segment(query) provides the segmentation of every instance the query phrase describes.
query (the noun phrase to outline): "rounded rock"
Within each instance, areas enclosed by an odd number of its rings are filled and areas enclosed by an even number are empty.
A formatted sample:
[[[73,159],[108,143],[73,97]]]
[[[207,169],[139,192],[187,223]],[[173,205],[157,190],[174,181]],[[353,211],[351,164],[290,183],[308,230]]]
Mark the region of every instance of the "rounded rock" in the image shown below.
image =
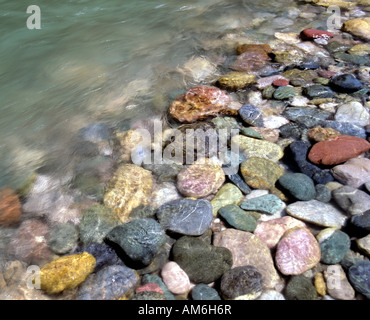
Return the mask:
[[[213,288],[207,285],[203,284],[198,284],[192,289],[191,293],[192,299],[197,301],[204,300],[221,300],[221,299],[217,291]]]
[[[351,267],[350,268],[348,272],[349,278],[349,280],[356,290],[367,297],[369,300],[370,298],[370,281],[369,283],[370,275],[370,261],[362,261],[357,263]]]
[[[316,290],[314,286],[310,280],[302,275],[299,275],[292,277],[289,281],[285,289],[285,295],[288,301],[289,300],[315,300],[317,299],[317,295]]]
[[[338,264],[344,257],[350,247],[350,239],[348,235],[340,230],[335,230],[329,237],[324,240],[319,242],[321,253],[321,262],[330,265],[334,264]]]
[[[228,205],[219,209],[218,212],[220,215],[222,217],[232,226],[237,229],[245,231],[252,232],[254,231],[257,225],[257,222],[255,218],[247,212],[241,209],[240,208],[239,206],[235,205]]]
[[[170,261],[163,266],[161,273],[162,278],[165,284],[170,291],[174,294],[183,294],[187,293],[190,289],[190,281],[188,275],[181,268],[176,262]]]
[[[288,173],[279,178],[279,182],[281,186],[289,192],[292,196],[298,200],[306,201],[311,200],[316,197],[316,193],[315,186],[311,178],[304,174],[300,173]]]
[[[50,232],[47,237],[47,243],[49,247],[53,251],[58,254],[64,254],[68,252],[73,249],[73,248],[77,243],[78,237],[79,239],[79,234],[77,228],[71,223],[63,223],[55,226]]]

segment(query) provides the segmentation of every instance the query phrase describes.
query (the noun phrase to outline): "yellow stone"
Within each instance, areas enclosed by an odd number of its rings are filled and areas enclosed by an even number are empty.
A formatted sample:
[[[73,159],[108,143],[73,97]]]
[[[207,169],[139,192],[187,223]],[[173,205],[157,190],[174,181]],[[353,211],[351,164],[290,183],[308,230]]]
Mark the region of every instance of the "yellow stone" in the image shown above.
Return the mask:
[[[315,276],[314,280],[314,284],[317,292],[319,295],[324,296],[326,295],[326,285],[323,274],[321,273],[317,273]]]
[[[348,53],[356,55],[365,55],[370,54],[370,44],[358,44],[354,46],[348,51]]]
[[[120,156],[119,160],[123,162],[128,163],[132,162],[131,159],[131,154],[137,146],[141,145],[143,146],[150,145],[151,141],[143,141],[143,135],[137,130],[127,130],[129,131],[120,132],[116,134],[116,141],[119,147]]]
[[[140,167],[134,164],[125,164],[118,168],[110,182],[104,197],[104,204],[115,212],[119,217],[122,222],[126,222],[131,211],[140,205],[147,205],[152,190],[153,180],[151,172]]]
[[[356,36],[360,37],[364,39],[370,40],[370,17],[365,17],[367,18],[360,18],[349,20],[344,23],[342,27],[342,31],[348,32]]]
[[[82,254],[70,255],[59,258],[43,266],[40,271],[40,277],[41,289],[45,291],[48,294],[54,294],[59,293],[67,289],[71,289],[76,287],[84,281],[94,270],[96,262],[95,257],[85,251]]]
[[[256,76],[247,73],[241,72],[232,72],[225,75],[221,76],[218,80],[219,85],[224,88],[232,90],[236,90],[241,89],[251,84],[255,83]]]
[[[238,205],[242,202],[244,197],[240,189],[233,184],[229,183],[225,183],[227,184],[224,184],[211,201],[212,208],[213,212],[213,216],[217,216],[218,210],[222,207],[227,205],[234,204]]]

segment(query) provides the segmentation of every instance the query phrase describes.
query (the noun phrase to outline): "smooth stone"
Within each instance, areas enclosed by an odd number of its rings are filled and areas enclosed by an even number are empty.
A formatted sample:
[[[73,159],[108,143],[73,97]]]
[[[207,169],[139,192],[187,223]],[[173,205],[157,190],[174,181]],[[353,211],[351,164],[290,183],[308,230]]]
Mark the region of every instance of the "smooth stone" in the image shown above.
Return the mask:
[[[278,243],[276,249],[275,260],[278,270],[285,275],[299,275],[316,266],[320,261],[320,248],[315,238],[309,230],[305,228],[296,227],[285,232],[285,233]]]
[[[364,229],[370,231],[370,210],[369,210],[364,213],[360,215],[353,216],[351,219],[351,223],[356,226]]]
[[[283,100],[291,98],[295,96],[296,96],[296,92],[293,87],[289,86],[281,86],[283,87],[278,87],[275,91],[273,95],[273,98],[279,100]]]
[[[347,135],[356,136],[360,138],[366,139],[366,133],[364,129],[364,128],[358,126],[353,124],[344,122],[340,122],[333,120],[326,120],[319,123],[323,127],[328,127],[338,131],[343,135]]]
[[[165,233],[160,224],[153,219],[148,218],[144,219],[136,219],[116,227],[109,232],[106,238],[120,246],[128,257],[135,262],[138,262],[144,265],[149,265],[156,255],[166,240]]]
[[[353,19],[346,21],[342,26],[342,31],[348,32],[354,35],[355,36],[362,38],[366,40],[370,40],[370,18],[366,17],[365,18],[361,18]]]
[[[239,54],[239,55],[245,52],[259,52],[267,54],[269,54],[273,52],[272,48],[267,44],[241,44],[236,47],[237,54]]]
[[[333,197],[336,202],[344,211],[348,212],[352,216],[356,215],[360,215],[369,210],[370,210],[370,195],[363,191],[359,190],[347,185],[344,186],[337,189],[332,192]]]
[[[337,121],[343,122],[347,122],[360,126],[365,126],[369,124],[370,122],[370,116],[368,111],[364,108],[362,104],[356,101],[353,101],[347,104],[340,105],[337,110],[334,119]]]
[[[240,208],[239,206],[235,205],[228,205],[224,207],[223,207],[218,210],[219,215],[226,220],[228,224],[237,229],[245,231],[252,232],[254,231],[257,225],[257,223],[256,219],[247,212],[241,209]]]
[[[48,294],[54,294],[59,293],[65,290],[74,288],[81,284],[94,270],[96,261],[94,257],[85,252],[80,254],[64,256],[57,259],[43,266],[40,271],[40,279],[41,289],[45,291]]]
[[[167,287],[164,283],[161,277],[160,277],[156,275],[149,274],[145,274],[142,278],[142,284],[151,283],[157,283],[160,288],[165,296],[167,300],[175,300],[175,298],[173,294],[169,291]]]
[[[330,201],[332,198],[332,193],[330,189],[325,185],[321,184],[318,184],[315,186],[316,194],[315,200],[320,201],[326,203],[330,202]]]
[[[75,245],[76,247],[79,236],[79,232],[75,226],[71,223],[63,223],[59,224],[52,228],[46,238],[47,243],[50,249],[54,252],[58,254],[64,254],[72,250]]]
[[[262,113],[259,108],[252,104],[246,104],[241,107],[238,112],[240,116],[246,124],[253,126],[259,127],[263,127],[264,125],[263,117]]]
[[[355,297],[355,292],[348,280],[346,274],[343,269],[340,265],[330,265],[324,273],[324,276],[326,281],[328,294],[333,298],[339,300],[353,300]]]
[[[343,268],[348,271],[349,268],[354,265],[358,263],[366,260],[366,258],[359,253],[351,250],[348,250],[345,256],[340,263]]]
[[[221,296],[220,298],[218,291],[213,288],[205,284],[198,284],[192,289],[191,294],[192,299],[196,301],[201,300],[221,300]]]
[[[362,83],[352,74],[339,74],[341,75],[334,76],[331,80],[331,84],[333,88],[337,91],[344,92],[348,92],[350,93],[359,90],[363,87]]]
[[[192,282],[196,284],[203,283],[208,284],[220,278],[225,272],[231,268],[233,261],[233,257],[231,251],[224,247],[219,247],[211,245],[198,238],[184,236],[176,241],[173,247],[173,256],[174,260],[187,274]]]
[[[370,284],[369,280],[370,276],[370,261],[361,261],[349,268],[348,275],[350,283],[354,286],[355,290],[356,290],[367,297],[369,300],[370,298]]]
[[[242,134],[248,137],[257,139],[261,139],[263,140],[264,138],[259,132],[253,129],[249,128],[242,128],[241,133]]]
[[[289,173],[280,177],[278,181],[280,185],[292,195],[295,199],[300,200],[306,201],[314,199],[316,195],[316,191],[315,186],[312,179],[306,175],[301,173]]]
[[[182,123],[193,123],[197,121],[220,115],[237,115],[237,110],[231,108],[229,105],[231,101],[229,95],[224,91],[218,88],[210,86],[200,86],[189,89],[185,94],[183,94],[176,98],[170,107],[169,112],[176,120]]]
[[[309,99],[307,97],[301,96],[295,96],[290,102],[290,106],[295,107],[307,107],[308,102],[309,104]]]
[[[322,38],[327,40],[334,37],[334,34],[330,32],[322,30],[312,29],[303,29],[305,30],[301,31],[300,36],[302,40],[312,40]]]
[[[262,196],[245,201],[241,203],[240,207],[245,210],[256,211],[262,212],[263,213],[272,215],[279,211],[283,209],[285,205],[283,201],[275,195],[273,194],[269,194]]]
[[[370,143],[362,138],[345,135],[340,135],[330,140],[318,142],[311,149],[308,155],[308,159],[312,162],[316,164],[330,165],[334,165],[342,163],[363,153],[364,153],[370,149]]]
[[[161,274],[163,281],[169,290],[174,294],[183,294],[187,293],[190,289],[190,281],[188,275],[180,267],[176,262],[170,261],[164,265],[161,271]]]
[[[107,234],[115,227],[121,223],[119,217],[109,208],[99,204],[97,204],[88,209],[84,210],[82,218],[79,227],[80,239],[82,243],[86,245],[94,243],[102,243]]]
[[[277,291],[273,290],[265,290],[259,297],[257,300],[262,300],[266,301],[273,300],[285,300],[285,299],[284,295]]]
[[[203,198],[211,194],[216,193],[220,189],[223,184],[225,180],[225,174],[220,165],[212,163],[209,159],[207,159],[203,164],[199,163],[195,163],[186,168],[182,169],[179,173],[177,177],[177,187],[180,193],[188,197]]]
[[[22,209],[21,204],[17,195],[17,194],[10,189],[5,188],[0,191],[0,226],[3,226],[7,227],[19,221],[21,217]]]
[[[322,6],[327,8],[331,6],[335,6],[340,8],[350,10],[348,9],[353,9],[355,5],[356,4],[351,2],[340,0],[313,0],[313,3],[316,5]]]
[[[134,293],[135,288],[139,283],[140,279],[136,271],[125,266],[119,265],[111,265],[113,266],[108,266],[94,274],[90,275],[87,279],[81,286],[76,300],[117,300],[123,297],[131,297]]]
[[[285,86],[289,85],[289,80],[283,79],[276,79],[272,84],[277,87]]]
[[[370,66],[370,58],[363,56],[358,55],[350,54],[339,52],[340,53],[335,53],[334,56],[335,59],[340,60],[347,62],[351,64],[361,65]]]
[[[317,142],[329,140],[336,137],[337,136],[341,135],[340,132],[337,131],[331,128],[326,128],[316,127],[311,129],[307,132],[309,139],[314,141]]]
[[[153,178],[151,172],[140,167],[134,164],[126,164],[128,165],[123,165],[118,168],[108,185],[107,190],[104,196],[104,204],[115,212],[119,217],[122,222],[125,222],[131,211],[140,205],[146,205],[150,196],[153,184]]]
[[[229,68],[235,71],[245,71],[253,73],[257,71],[267,64],[271,59],[268,54],[270,51],[266,52],[263,48],[253,47],[249,47],[241,50],[241,51],[237,49],[240,53],[235,60],[235,61],[230,64]]]
[[[340,230],[336,230],[327,238],[319,242],[321,253],[321,262],[327,264],[331,265],[340,263],[343,258],[350,247],[350,239],[348,235]]]
[[[262,276],[255,267],[251,266],[239,266],[241,267],[236,267],[225,272],[221,279],[220,290],[221,288],[221,294],[225,300],[253,300],[259,297],[263,291],[262,280]]]
[[[290,107],[285,109],[282,115],[291,121],[293,121],[303,125],[308,128],[316,127],[316,126],[320,125],[321,121],[328,119],[331,115],[330,112],[318,109],[314,109],[305,107]]]
[[[333,227],[340,228],[346,224],[348,218],[346,214],[342,211],[338,209],[330,203],[325,203],[315,200],[308,201],[298,201],[294,203],[290,204],[286,207],[286,212],[290,215],[300,220],[318,225],[324,227]]]
[[[264,242],[257,236],[251,233],[234,229],[226,229],[214,235],[213,243],[215,246],[227,248],[231,251],[233,259],[232,266],[233,268],[241,266],[254,266],[262,276],[263,282],[263,287],[266,289],[273,289],[279,283],[279,276],[275,268],[272,256],[270,250]]]
[[[220,77],[217,81],[217,83],[220,87],[224,89],[235,90],[239,90],[244,88],[256,82],[256,76],[254,75],[243,72],[231,72],[227,74]]]
[[[155,209],[157,209],[162,205],[166,203],[171,201],[180,199],[182,198],[174,184],[169,182],[165,182],[161,184],[156,184],[153,188],[153,189],[149,202],[151,206]],[[132,216],[132,212],[131,211],[130,216]]]
[[[238,174],[233,174],[235,175],[229,175],[227,176],[230,181],[236,186],[245,194],[249,194],[251,191],[250,187],[246,184],[242,177]]]
[[[187,199],[177,200],[171,201],[161,206],[157,211],[157,217],[161,226],[166,230],[169,230],[180,234],[197,236],[202,234],[210,227],[213,217],[212,205],[209,201],[201,199],[197,200]]]
[[[370,256],[370,234],[367,235],[367,236],[356,240],[357,247],[368,256]]]
[[[317,300],[317,294],[316,289],[312,283],[310,279],[307,278],[302,275],[297,275],[292,277],[291,277],[286,286],[285,291],[285,296],[287,300]]]
[[[213,199],[211,201],[213,216],[217,215],[219,209],[227,205],[235,204],[238,206],[243,199],[243,195],[239,188],[234,185],[230,183],[226,183],[217,193]]]
[[[232,136],[231,143],[239,146],[239,148],[247,158],[255,157],[262,158],[277,162],[279,160],[283,157],[284,153],[282,148],[276,144],[263,140],[255,139],[240,135]]]
[[[286,124],[289,123],[289,120],[281,116],[272,115],[270,116],[265,116],[264,119],[264,128],[262,129],[268,129],[272,130],[273,129],[277,129]],[[268,141],[272,142],[276,142],[277,138],[272,140],[276,140],[274,141],[272,141],[266,138],[264,138]],[[278,137],[278,131],[277,133],[277,137]]]
[[[332,170],[333,175],[335,179],[344,184],[350,186],[354,188],[359,188],[365,184],[370,180],[370,159],[364,158],[354,158],[345,162],[344,164],[335,166]]]
[[[167,300],[164,295],[158,292],[150,291],[143,291],[145,292],[140,292],[135,294],[131,300],[142,300],[146,301],[159,300]],[[126,296],[125,298],[122,300],[126,300]]]
[[[323,98],[332,98],[334,97],[334,93],[329,87],[318,84],[316,85],[312,85],[308,87],[305,88],[305,92],[306,96],[310,99]]]
[[[305,223],[289,216],[283,216],[285,217],[270,220],[268,221],[263,221],[259,222],[253,233],[265,242],[267,246],[271,249],[276,247],[281,238],[287,230],[297,227],[306,227]]]
[[[167,163],[165,164],[145,164],[144,163],[143,168],[152,172],[152,173],[155,177],[157,182],[159,183],[168,182],[176,182],[178,173],[180,172],[183,167],[182,165],[174,163]]]

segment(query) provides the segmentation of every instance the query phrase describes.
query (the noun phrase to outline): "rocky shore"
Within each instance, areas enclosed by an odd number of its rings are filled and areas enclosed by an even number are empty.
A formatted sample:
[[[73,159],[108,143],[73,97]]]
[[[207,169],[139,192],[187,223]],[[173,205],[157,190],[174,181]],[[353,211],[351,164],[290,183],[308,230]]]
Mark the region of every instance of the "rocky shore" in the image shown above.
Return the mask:
[[[82,160],[71,175],[56,179],[41,167],[19,190],[2,189],[0,193],[0,254],[0,299],[158,300],[370,300],[370,161],[369,157],[370,103],[370,18],[366,18],[370,5],[369,1],[357,1],[364,15],[350,17],[339,30],[304,29],[297,33],[276,33],[270,43],[235,42],[232,55],[219,62],[217,79],[184,89],[168,106],[168,112],[159,126],[155,118],[138,121],[126,130],[113,131],[103,123],[94,124],[81,130],[78,135],[83,142],[78,152]],[[326,7],[330,3],[345,9],[353,9],[353,2],[319,0],[312,3]],[[203,66],[207,78],[215,66],[208,61]],[[29,266],[36,266],[35,273],[29,271]],[[200,74],[198,63],[193,73]],[[203,141],[201,135],[208,132]]]

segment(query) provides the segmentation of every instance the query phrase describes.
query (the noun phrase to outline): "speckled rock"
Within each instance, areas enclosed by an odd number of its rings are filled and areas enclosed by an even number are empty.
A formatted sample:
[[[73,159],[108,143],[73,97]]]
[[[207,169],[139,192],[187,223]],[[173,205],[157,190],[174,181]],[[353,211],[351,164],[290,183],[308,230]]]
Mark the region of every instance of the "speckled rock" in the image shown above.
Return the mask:
[[[229,107],[230,99],[229,95],[224,91],[212,86],[200,86],[189,89],[185,94],[179,96],[171,105],[169,111],[172,116],[181,123],[191,123],[211,117],[219,115],[236,115],[238,111]]]
[[[314,29],[304,29],[300,34],[301,39],[304,40],[324,39],[329,39],[333,37],[334,36],[333,33],[327,31]]]
[[[349,20],[343,23],[342,30],[346,32],[349,32],[355,36],[362,38],[366,40],[370,40],[370,18],[366,17],[364,18],[360,18]]]
[[[85,252],[80,254],[61,257],[43,266],[40,271],[40,277],[41,289],[45,291],[49,294],[53,294],[61,292],[67,289],[75,288],[83,282],[84,282],[88,275],[92,273],[95,267],[95,258],[91,255]]]
[[[326,227],[333,227],[340,228],[346,224],[348,218],[346,214],[331,204],[322,202],[315,200],[308,201],[299,201],[288,205],[286,208],[287,213],[292,216],[300,220],[311,223],[321,226]]]
[[[162,227],[167,230],[186,235],[194,235],[192,236],[202,235],[210,226],[213,218],[211,202],[202,199],[198,200],[186,199],[175,200],[162,205],[157,212],[157,217]]]
[[[296,96],[296,92],[292,86],[281,86],[283,87],[278,87],[275,91],[273,95],[273,98],[279,100],[283,100],[291,98],[295,96]]]
[[[131,300],[142,300],[146,301],[159,300],[167,300],[165,296],[162,294],[158,292],[150,291],[142,291],[144,292],[139,292],[134,295]],[[127,300],[125,295],[124,298],[119,300]]]
[[[332,170],[333,175],[335,179],[344,184],[350,186],[354,188],[359,188],[370,180],[370,159],[364,158],[354,158],[345,162],[344,164],[335,166]]]
[[[317,84],[318,85],[312,85],[310,86],[305,88],[305,92],[306,96],[310,99],[327,98],[332,98],[334,97],[334,93],[329,87]]]
[[[349,270],[348,273],[349,280],[350,282],[356,290],[364,295],[369,299],[370,299],[370,284],[369,280],[370,276],[370,261],[361,261],[352,266]]]
[[[243,72],[232,72],[227,74],[220,77],[217,81],[218,85],[222,88],[232,90],[237,90],[245,88],[247,86],[256,82],[256,76],[254,75]]]
[[[288,119],[303,125],[308,128],[316,127],[316,126],[320,125],[322,121],[328,119],[331,115],[331,113],[327,111],[318,109],[314,109],[305,107],[290,107],[285,109],[282,115]]]
[[[157,184],[153,187],[153,191],[150,198],[149,202],[151,206],[155,209],[157,209],[162,205],[173,200],[181,199],[182,198],[174,184],[169,182],[163,182],[165,183]],[[131,212],[130,215],[131,217]]]
[[[279,178],[279,184],[289,193],[296,199],[306,201],[311,200],[316,197],[316,193],[315,186],[311,178],[304,174],[300,173],[288,173]]]
[[[323,274],[319,272],[320,273],[315,274],[314,280],[314,284],[317,292],[320,296],[325,296],[326,294],[326,285]]]
[[[318,184],[315,186],[316,194],[315,200],[322,201],[320,202],[328,203],[332,198],[332,193],[330,189],[325,185],[321,184]]]
[[[231,204],[223,207],[218,210],[219,215],[223,218],[233,227],[237,229],[245,231],[252,232],[254,231],[257,225],[257,222],[255,218],[247,212],[241,209],[240,208],[239,206]]]
[[[261,295],[263,289],[262,282],[262,276],[255,267],[251,266],[240,266],[227,271],[223,274],[221,281],[221,293],[224,299],[229,300],[253,300],[257,298]]]
[[[19,221],[21,216],[21,205],[17,195],[10,189],[5,188],[0,191],[0,226],[4,226],[6,227],[10,225]]]
[[[213,193],[217,192],[225,181],[225,175],[220,165],[212,163],[209,159],[204,159],[206,160],[204,164],[199,163],[195,163],[184,169],[180,171],[177,177],[177,187],[181,194],[185,196],[199,198],[203,198]]]
[[[234,204],[239,205],[243,198],[243,195],[241,191],[234,185],[230,183],[226,183],[217,193],[216,195],[211,201],[213,216],[216,216],[220,208],[225,206]]]
[[[131,298],[134,293],[135,288],[139,282],[139,277],[136,271],[125,266],[117,265],[111,265],[113,266],[108,266],[98,272],[91,275],[86,280],[81,286],[76,300],[115,300],[127,298]]]
[[[254,232],[255,235],[265,242],[270,249],[275,247],[278,243],[281,238],[287,230],[297,227],[306,227],[305,223],[289,216],[283,216],[285,217],[270,220],[268,221],[263,221],[259,222]]]
[[[370,54],[370,45],[366,43],[360,43],[362,44],[357,44],[352,47],[352,48],[348,50],[348,53],[356,55],[363,55]]]
[[[346,274],[343,269],[340,265],[330,265],[324,273],[325,278],[327,286],[327,291],[330,296],[335,299],[342,300],[353,300],[355,297],[355,292],[348,280]]]
[[[317,293],[315,288],[313,284],[310,279],[307,278],[302,275],[299,275],[291,277],[285,289],[285,296],[287,300],[316,300],[317,298]]]
[[[358,215],[362,214],[370,209],[370,195],[363,191],[354,188],[350,186],[346,185],[337,189],[332,192],[333,197],[336,202],[340,207],[351,215]]]
[[[269,249],[261,239],[255,235],[251,233],[234,229],[227,229],[214,235],[213,243],[215,246],[228,248],[232,252],[233,262],[233,268],[241,266],[254,266],[262,276],[263,282],[263,287],[272,289],[279,281],[279,277],[275,268],[273,260]]]
[[[192,299],[197,301],[200,300],[221,300],[221,299],[218,292],[213,288],[207,285],[203,284],[198,284],[192,289],[191,293]]]
[[[254,47],[248,46],[250,47],[245,47],[241,50],[236,49],[239,53],[239,55],[232,64],[228,67],[232,69],[232,70],[239,71],[255,72],[262,68],[267,62],[271,60],[271,59],[265,49],[258,45],[254,45]]]
[[[320,261],[320,248],[316,240],[312,234],[308,229],[296,227],[287,231],[280,240],[277,246],[275,258],[276,264],[281,273],[285,275],[299,275],[317,265]]]
[[[185,236],[176,241],[173,247],[173,256],[174,260],[186,273],[191,281],[196,284],[201,283],[208,284],[220,278],[225,272],[231,268],[233,261],[232,253],[227,248],[214,246],[209,244],[198,238]]]
[[[161,275],[164,282],[169,290],[174,294],[183,294],[187,293],[190,289],[190,281],[188,275],[180,267],[176,262],[170,261],[164,265],[161,271]]]
[[[119,216],[121,221],[125,222],[128,216],[132,210],[140,205],[146,205],[152,189],[153,181],[151,172],[133,164],[129,164],[127,165],[123,165],[118,168],[108,186],[107,191],[104,196],[104,204],[115,212]]]
[[[327,229],[322,230],[317,237],[319,244],[321,252],[321,262],[327,264],[331,265],[340,263],[343,258],[350,247],[350,240],[349,236],[345,233],[339,230],[334,230],[328,235],[322,235]]]
[[[133,159],[132,160],[132,155],[140,149],[137,148],[142,148],[145,146],[150,146],[150,141],[145,141],[143,136],[140,130],[128,130],[121,132],[117,133],[115,137],[116,143],[116,148],[119,155],[119,161],[126,163],[131,163]]]
[[[246,104],[241,107],[238,111],[238,112],[240,116],[246,124],[251,125],[249,126],[263,127],[263,116],[261,111],[255,105],[251,104]]]
[[[366,110],[362,104],[356,101],[353,101],[348,103],[340,105],[336,111],[334,119],[337,121],[343,122],[347,122],[360,126],[365,126],[369,124],[370,122],[370,115],[368,111]]]
[[[68,252],[73,249],[73,247],[77,245],[77,241],[79,237],[79,233],[77,228],[71,223],[66,223],[62,224],[59,224],[52,228],[46,238],[49,248],[58,254],[64,254]]]
[[[329,140],[337,136],[341,135],[340,132],[337,131],[331,128],[326,128],[316,127],[311,129],[307,132],[309,139],[314,141],[317,142]]]
[[[240,205],[242,209],[253,211],[258,211],[263,213],[272,215],[279,211],[283,209],[285,205],[283,201],[273,194],[269,194],[251,199],[245,201]]]

